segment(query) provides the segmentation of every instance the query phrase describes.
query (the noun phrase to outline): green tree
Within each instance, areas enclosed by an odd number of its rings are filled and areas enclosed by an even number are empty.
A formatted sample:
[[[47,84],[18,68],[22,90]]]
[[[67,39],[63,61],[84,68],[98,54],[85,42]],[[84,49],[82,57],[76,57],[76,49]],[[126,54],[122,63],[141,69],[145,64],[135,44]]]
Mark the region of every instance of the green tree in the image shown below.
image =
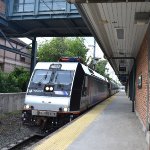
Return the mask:
[[[88,50],[87,49],[84,44],[84,38],[68,38],[70,39],[65,39],[65,42],[67,46],[67,50],[65,52],[64,50],[64,55],[67,56],[71,57],[78,56],[82,57],[84,62],[86,61],[86,54]]]
[[[16,77],[10,75],[10,74],[2,72],[1,70],[0,72],[0,84],[1,86],[0,91],[1,93],[16,92],[20,92],[21,91],[18,86],[18,82],[16,78]]]
[[[107,60],[101,60],[100,58],[96,63],[95,65],[95,71],[102,75],[105,76],[105,70],[108,70],[106,67],[108,61]],[[92,69],[93,69],[94,66],[94,63],[92,57],[91,56],[88,58],[88,62],[90,60],[90,62],[88,66]],[[90,59],[91,59],[91,60]]]
[[[0,86],[1,84],[0,92],[3,93],[5,93],[3,92],[7,90],[6,84],[7,84],[6,80],[7,78],[7,74],[3,73],[0,69]]]
[[[106,70],[108,70],[106,67],[106,66],[108,62],[107,60],[99,60],[96,64],[95,70],[102,75],[106,77]]]
[[[27,87],[27,84],[29,80],[29,72],[25,70],[22,68],[16,68],[13,72],[9,73],[5,73],[0,70],[0,83],[1,87],[0,89],[0,93],[5,93],[20,92],[25,92]]]
[[[61,38],[54,38],[50,41],[47,41],[41,44],[38,49],[38,53],[39,61],[43,61],[45,62],[50,61],[54,61],[58,60],[58,59],[61,55],[61,47],[60,43],[64,42],[61,40],[59,39]]]
[[[13,79],[13,77],[17,79],[19,89],[21,89],[21,91],[26,91],[29,80],[30,79],[30,75],[28,71],[27,71],[22,67],[20,68],[15,68],[13,72],[8,75],[11,76]]]
[[[109,80],[111,80],[111,77],[110,79],[108,72],[107,74],[108,68],[106,68],[106,66],[108,62],[107,60],[103,60],[99,59],[96,63],[95,67],[95,71],[97,72],[108,79]],[[93,58],[89,64],[89,66],[92,70],[93,69]],[[89,57],[89,59],[90,59],[90,58]]]
[[[50,61],[58,61],[58,60],[61,56],[65,56],[72,57],[78,56],[82,57],[85,63],[87,50],[84,44],[84,39],[82,38],[54,38],[50,41],[47,41],[39,46],[38,53],[39,61],[45,61],[43,62]]]

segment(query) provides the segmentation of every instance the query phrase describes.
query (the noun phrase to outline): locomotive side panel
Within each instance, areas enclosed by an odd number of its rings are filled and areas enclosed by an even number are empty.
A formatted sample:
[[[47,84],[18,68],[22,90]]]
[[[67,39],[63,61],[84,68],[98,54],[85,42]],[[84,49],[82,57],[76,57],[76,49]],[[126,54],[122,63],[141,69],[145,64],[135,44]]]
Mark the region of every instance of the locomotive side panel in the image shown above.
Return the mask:
[[[115,84],[111,82],[110,83],[110,90],[111,88],[110,96],[113,95],[118,92],[118,86]]]
[[[86,75],[84,77],[82,88],[82,92],[80,104],[80,111],[83,111],[89,108],[91,100],[90,91],[90,76]]]
[[[90,94],[90,106],[94,105],[99,102],[107,98],[109,95],[107,82],[93,77],[90,77],[90,84],[89,88]]]
[[[83,83],[84,77],[84,72],[80,64],[78,64],[75,76],[73,85],[72,90],[70,104],[70,111],[79,111],[80,109],[80,105],[81,95]]]
[[[109,92],[108,87],[109,89],[107,82],[99,79],[92,76],[86,76],[85,75],[83,84],[82,95],[80,105],[80,109],[81,111],[90,107],[96,104],[101,101],[102,101],[108,97],[109,97]]]

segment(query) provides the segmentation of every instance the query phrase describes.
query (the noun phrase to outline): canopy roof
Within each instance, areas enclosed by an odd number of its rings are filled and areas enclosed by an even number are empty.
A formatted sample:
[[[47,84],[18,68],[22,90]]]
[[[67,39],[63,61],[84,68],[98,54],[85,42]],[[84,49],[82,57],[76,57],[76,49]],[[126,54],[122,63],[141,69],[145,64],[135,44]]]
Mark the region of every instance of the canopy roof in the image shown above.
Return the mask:
[[[102,50],[114,69],[117,75],[119,75],[120,79],[122,83],[126,81],[128,77],[126,75],[130,74],[133,64],[145,35],[149,24],[150,16],[150,1],[142,1],[118,0],[106,1],[98,0],[96,1],[88,0],[88,4],[86,0],[72,0],[75,2],[78,9],[81,15],[84,19],[92,33],[96,39]]]

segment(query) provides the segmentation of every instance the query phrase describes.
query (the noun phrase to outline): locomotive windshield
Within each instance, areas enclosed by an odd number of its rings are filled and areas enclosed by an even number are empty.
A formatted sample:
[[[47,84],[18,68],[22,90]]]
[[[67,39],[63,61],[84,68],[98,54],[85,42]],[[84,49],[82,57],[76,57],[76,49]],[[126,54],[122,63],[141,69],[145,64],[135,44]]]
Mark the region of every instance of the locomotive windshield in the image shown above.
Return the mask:
[[[31,82],[36,83],[41,83],[46,84],[50,81],[50,77],[52,73],[52,71],[48,70],[49,71],[45,70],[36,70],[31,81]]]
[[[74,71],[66,70],[59,70],[55,69],[47,70],[42,69],[40,70],[35,70],[34,74],[32,78],[29,86],[27,94],[28,93],[30,95],[50,96],[69,96],[70,94],[72,82],[73,81]],[[52,92],[44,92],[44,88],[46,84],[51,85],[54,87],[54,91]]]
[[[72,83],[73,73],[72,71],[57,71],[56,73],[53,81],[55,82],[53,83],[59,84],[63,84],[68,85]]]

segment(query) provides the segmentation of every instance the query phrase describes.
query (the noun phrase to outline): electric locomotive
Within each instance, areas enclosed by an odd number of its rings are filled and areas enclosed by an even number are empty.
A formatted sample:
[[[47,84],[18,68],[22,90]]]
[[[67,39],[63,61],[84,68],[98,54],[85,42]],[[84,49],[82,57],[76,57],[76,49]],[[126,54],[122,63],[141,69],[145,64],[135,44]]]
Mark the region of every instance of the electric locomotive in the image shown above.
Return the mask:
[[[46,126],[52,127],[53,126],[58,126],[64,124],[69,121],[73,118],[89,108],[110,96],[110,85],[106,78],[100,75],[99,74],[83,64],[79,62],[74,62],[79,60],[74,58],[75,59],[69,58],[65,58],[61,61],[67,60],[72,62],[41,62],[37,63],[35,67],[28,86],[27,91],[25,98],[25,103],[22,115],[24,123],[29,123],[39,125],[43,128]]]

